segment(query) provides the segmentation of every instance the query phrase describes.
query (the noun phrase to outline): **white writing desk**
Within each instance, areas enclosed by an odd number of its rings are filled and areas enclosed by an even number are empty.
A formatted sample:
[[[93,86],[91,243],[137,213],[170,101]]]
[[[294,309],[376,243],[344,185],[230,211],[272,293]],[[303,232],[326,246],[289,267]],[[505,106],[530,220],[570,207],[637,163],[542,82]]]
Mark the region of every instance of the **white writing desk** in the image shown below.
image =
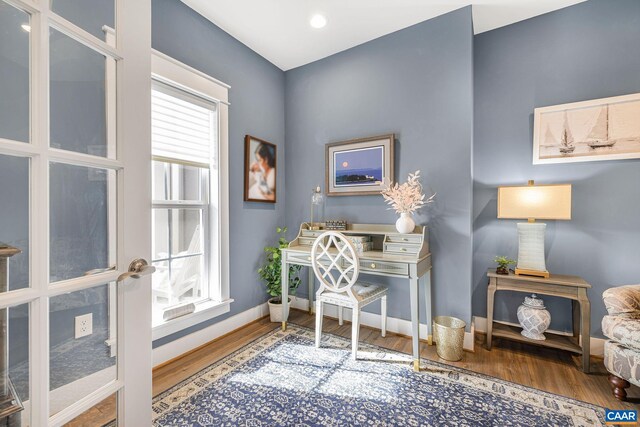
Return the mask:
[[[427,227],[417,226],[412,234],[398,234],[394,225],[376,224],[349,224],[347,230],[340,232],[346,235],[356,235],[371,236],[373,243],[373,250],[359,255],[360,273],[408,279],[410,290],[410,307],[412,330],[412,353],[414,370],[418,371],[420,366],[419,337],[419,279],[426,275],[425,285],[426,321],[429,345],[432,340],[431,320],[432,316],[431,289],[431,255],[429,251],[428,232]],[[303,223],[296,238],[290,242],[289,247],[282,250],[282,302],[288,301],[289,265],[309,266],[309,311],[312,312],[315,289],[315,278],[311,264],[311,249],[314,241],[325,230],[308,230],[308,225]],[[288,304],[282,304],[283,315],[282,330],[286,329],[289,311]]]

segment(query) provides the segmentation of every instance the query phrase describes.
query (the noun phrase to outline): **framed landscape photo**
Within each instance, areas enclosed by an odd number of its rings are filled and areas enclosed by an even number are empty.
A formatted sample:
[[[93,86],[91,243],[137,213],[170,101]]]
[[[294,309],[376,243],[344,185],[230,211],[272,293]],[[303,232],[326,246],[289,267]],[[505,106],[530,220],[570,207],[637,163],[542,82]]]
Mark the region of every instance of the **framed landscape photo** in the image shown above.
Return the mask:
[[[276,203],[277,151],[276,145],[252,136],[246,134],[245,139],[244,199],[244,201],[272,203]]]
[[[586,101],[534,109],[533,164],[561,163],[640,158],[640,93]]]
[[[385,135],[326,144],[326,187],[328,196],[371,195],[379,193],[383,186],[380,182],[385,180],[394,181],[394,148],[395,138],[394,134]]]

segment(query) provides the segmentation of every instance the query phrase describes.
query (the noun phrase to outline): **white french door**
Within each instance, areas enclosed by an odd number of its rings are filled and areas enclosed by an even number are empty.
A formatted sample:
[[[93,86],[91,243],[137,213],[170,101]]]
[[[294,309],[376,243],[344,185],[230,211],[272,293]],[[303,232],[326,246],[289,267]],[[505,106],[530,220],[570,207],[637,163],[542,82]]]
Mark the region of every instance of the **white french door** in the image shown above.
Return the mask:
[[[151,259],[150,116],[151,0],[0,0],[0,423],[6,415],[26,426],[105,425],[147,426],[151,424],[151,269],[136,263],[138,274],[126,274],[133,259]]]

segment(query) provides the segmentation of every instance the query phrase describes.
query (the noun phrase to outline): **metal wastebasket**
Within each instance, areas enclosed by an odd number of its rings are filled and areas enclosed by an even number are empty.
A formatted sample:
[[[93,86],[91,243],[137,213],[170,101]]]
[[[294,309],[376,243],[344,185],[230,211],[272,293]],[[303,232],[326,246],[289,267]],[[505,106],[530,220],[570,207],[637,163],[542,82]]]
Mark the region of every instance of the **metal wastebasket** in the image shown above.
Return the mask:
[[[443,359],[449,361],[458,361],[462,359],[463,355],[463,346],[466,323],[462,320],[451,316],[438,316],[434,318],[433,335],[436,342],[436,348],[438,356]]]

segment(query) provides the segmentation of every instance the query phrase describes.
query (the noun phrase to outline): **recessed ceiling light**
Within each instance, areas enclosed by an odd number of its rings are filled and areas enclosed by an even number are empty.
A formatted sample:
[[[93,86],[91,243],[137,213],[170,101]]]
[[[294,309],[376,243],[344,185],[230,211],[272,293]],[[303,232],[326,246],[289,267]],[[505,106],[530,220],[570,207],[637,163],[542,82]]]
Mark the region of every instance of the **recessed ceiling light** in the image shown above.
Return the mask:
[[[325,27],[327,23],[327,19],[322,15],[321,14],[317,14],[313,16],[312,16],[309,22],[312,27],[318,29]]]
[[[21,27],[24,31],[29,32],[31,31],[31,26],[28,24],[22,24]]]

